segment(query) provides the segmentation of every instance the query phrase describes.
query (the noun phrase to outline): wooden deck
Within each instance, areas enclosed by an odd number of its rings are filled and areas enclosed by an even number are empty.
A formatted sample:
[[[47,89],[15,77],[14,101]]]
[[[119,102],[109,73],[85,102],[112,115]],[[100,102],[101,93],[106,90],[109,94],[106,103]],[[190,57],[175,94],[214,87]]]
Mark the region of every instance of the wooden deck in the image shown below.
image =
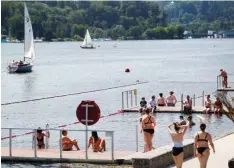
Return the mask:
[[[63,151],[62,154],[62,158],[60,158],[60,153],[58,149],[50,149],[38,150],[37,153],[37,157],[34,157],[34,152],[32,149],[26,148],[13,148],[12,151],[12,157],[9,156],[9,148],[7,147],[2,147],[1,150],[1,160],[2,162],[6,161],[27,162],[44,162],[51,163],[64,162],[69,163],[67,162],[80,163],[109,164],[118,163],[124,160],[123,158],[133,154],[137,152],[125,151],[115,151],[114,154],[114,160],[112,160],[111,152],[107,151],[102,153],[98,153],[91,151],[93,150],[88,150],[88,160],[85,159],[86,154],[84,150],[76,151]],[[128,158],[130,159],[125,161],[126,163],[131,164],[131,158]]]
[[[164,106],[166,107],[157,107],[157,109],[155,113],[181,113],[181,106],[170,107]],[[201,106],[195,106],[197,107],[192,107],[192,113],[203,113],[203,110],[206,108]],[[140,107],[139,106],[137,107],[125,109],[123,111],[128,113],[131,112],[139,112]]]

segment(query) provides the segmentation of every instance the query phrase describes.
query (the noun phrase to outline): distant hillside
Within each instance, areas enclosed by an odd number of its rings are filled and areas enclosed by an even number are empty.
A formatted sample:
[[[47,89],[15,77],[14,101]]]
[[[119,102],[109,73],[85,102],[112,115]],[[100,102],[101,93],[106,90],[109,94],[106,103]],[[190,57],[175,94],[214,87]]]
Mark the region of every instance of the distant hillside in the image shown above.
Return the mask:
[[[45,37],[45,39],[49,41],[54,38],[58,38],[62,40],[74,39],[75,40],[80,40],[84,37],[85,29],[89,28],[92,38],[105,38],[110,37],[113,39],[166,39],[183,38],[183,33],[186,28],[194,32],[199,33],[207,32],[208,29],[220,30],[223,29],[234,29],[234,2],[179,2],[175,1],[174,3],[168,2],[126,1],[79,1],[75,2],[71,1],[44,1],[42,2],[27,2],[27,4],[32,22],[35,37]],[[2,9],[1,22],[2,34],[7,35],[22,40],[24,36],[23,2],[1,2],[1,11]]]

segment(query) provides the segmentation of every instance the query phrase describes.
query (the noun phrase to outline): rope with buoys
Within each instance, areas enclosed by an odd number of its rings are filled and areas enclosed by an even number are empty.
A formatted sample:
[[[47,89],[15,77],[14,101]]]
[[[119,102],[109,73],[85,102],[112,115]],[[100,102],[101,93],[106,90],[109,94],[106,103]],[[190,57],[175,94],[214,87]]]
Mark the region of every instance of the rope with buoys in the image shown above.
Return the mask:
[[[53,96],[39,98],[26,100],[18,101],[13,102],[1,103],[2,107],[4,105],[9,105],[13,104],[24,103],[33,101],[37,101],[41,100],[50,99],[62,97],[77,95],[82,94],[94,92],[109,90],[118,88],[131,86],[136,85],[148,83],[148,81],[143,81],[145,82],[139,82],[131,84],[123,85],[112,87],[107,88],[99,89],[88,91],[79,92],[66,94]]]

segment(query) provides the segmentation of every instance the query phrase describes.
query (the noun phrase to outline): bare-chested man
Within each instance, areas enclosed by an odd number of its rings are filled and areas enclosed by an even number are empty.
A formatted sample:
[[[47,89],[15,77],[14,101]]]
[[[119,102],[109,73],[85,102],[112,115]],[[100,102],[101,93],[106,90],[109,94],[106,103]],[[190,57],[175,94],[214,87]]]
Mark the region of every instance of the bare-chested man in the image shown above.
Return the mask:
[[[227,80],[228,77],[226,71],[222,69],[220,69],[221,74],[218,76],[222,76],[223,77],[222,86],[225,88],[227,88],[228,83]]]

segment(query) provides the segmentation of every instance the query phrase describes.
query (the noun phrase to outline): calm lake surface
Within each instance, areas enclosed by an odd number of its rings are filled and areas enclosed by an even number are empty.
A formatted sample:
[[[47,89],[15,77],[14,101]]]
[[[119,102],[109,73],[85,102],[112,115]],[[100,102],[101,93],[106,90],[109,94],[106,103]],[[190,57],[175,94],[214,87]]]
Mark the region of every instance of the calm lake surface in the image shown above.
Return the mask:
[[[76,114],[76,108],[82,100],[95,100],[101,110],[101,114],[105,115],[116,112],[121,106],[121,92],[130,89],[138,89],[138,102],[143,95],[148,101],[152,94],[158,95],[161,91],[166,97],[172,89],[179,100],[182,93],[192,95],[200,96],[203,90],[207,93],[211,93],[215,91],[216,87],[216,77],[219,73],[219,69],[223,68],[229,73],[234,73],[234,39],[192,39],[190,40],[169,40],[147,41],[124,41],[102,42],[95,42],[98,47],[94,50],[84,50],[79,47],[82,42],[72,42],[36,43],[36,62],[32,73],[22,74],[9,74],[6,69],[7,63],[11,60],[16,60],[23,59],[23,44],[10,44],[2,43],[1,53],[2,95],[2,103],[79,92],[112,87],[128,84],[136,83],[137,80],[142,81],[147,81],[150,83],[145,84],[92,93],[32,102],[3,106],[1,115],[2,127],[36,128],[40,127],[44,128],[47,123],[52,127],[72,123],[77,121]],[[139,117],[139,114],[133,113],[131,114],[122,114],[100,119],[97,124],[89,127],[92,129],[113,130],[115,138],[115,150],[129,150],[134,151],[136,148],[135,135],[136,121]],[[154,141],[154,146],[158,147],[172,143],[167,131],[167,125],[174,121],[178,120],[180,114],[156,114],[157,126]],[[234,130],[234,124],[224,116],[220,117],[212,115],[210,116],[204,116],[208,124],[207,129],[212,133],[213,137],[218,137]],[[30,135],[17,138],[13,140],[13,147],[31,147],[31,141],[32,137]],[[80,132],[70,132],[71,138],[76,138],[79,142],[81,148],[84,148],[85,142],[85,134]],[[50,148],[58,148],[58,133],[51,131]],[[187,132],[186,138],[192,138],[196,131],[198,131],[199,119],[194,115],[194,121],[198,124]],[[79,124],[66,127],[68,129],[85,129],[84,125]],[[139,132],[139,144],[140,150],[143,150],[143,138]],[[14,130],[12,134],[20,134],[28,131]],[[2,137],[8,136],[8,131],[1,130]],[[2,140],[2,146],[8,146],[8,140]],[[128,73],[124,72],[125,68],[129,68],[132,72]],[[201,105],[201,99],[197,99],[196,105]],[[21,167],[20,163],[12,166],[15,167]],[[110,140],[107,140],[108,146],[110,150]],[[106,136],[102,133],[99,133],[101,137]],[[3,166],[8,167],[12,165],[4,164]],[[118,47],[113,47],[115,43]]]

